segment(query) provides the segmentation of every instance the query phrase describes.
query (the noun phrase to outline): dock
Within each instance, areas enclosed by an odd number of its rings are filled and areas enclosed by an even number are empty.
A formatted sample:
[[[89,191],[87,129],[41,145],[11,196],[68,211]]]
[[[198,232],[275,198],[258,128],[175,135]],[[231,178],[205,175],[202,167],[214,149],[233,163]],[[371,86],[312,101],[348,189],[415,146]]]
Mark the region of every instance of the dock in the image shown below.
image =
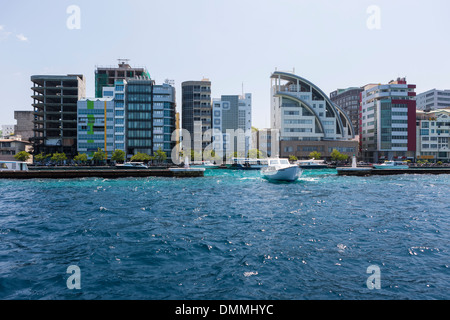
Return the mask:
[[[0,171],[0,179],[66,179],[89,178],[97,178],[112,179],[125,178],[166,177],[184,178],[203,177],[205,172],[201,170],[159,169],[137,170],[118,170],[112,169],[108,170],[102,169],[91,169],[87,170],[85,169],[79,170],[61,169],[59,170],[41,170],[19,171]]]
[[[375,176],[373,175],[381,176],[392,175],[415,174],[426,174],[431,175],[450,174],[450,167],[428,167],[422,168],[396,169],[386,169],[364,168],[340,167],[342,168],[336,168],[338,172],[338,175],[349,176]]]

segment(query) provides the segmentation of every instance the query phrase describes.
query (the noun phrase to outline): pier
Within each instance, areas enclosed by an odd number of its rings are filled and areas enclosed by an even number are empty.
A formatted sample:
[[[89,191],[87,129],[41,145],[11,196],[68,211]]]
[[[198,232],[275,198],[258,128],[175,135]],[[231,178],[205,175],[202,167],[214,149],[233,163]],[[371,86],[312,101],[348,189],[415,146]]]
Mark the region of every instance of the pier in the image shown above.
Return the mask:
[[[450,174],[450,167],[431,167],[421,168],[399,169],[385,169],[365,168],[361,168],[343,167],[338,169],[337,167],[338,175],[351,176],[371,176],[375,175],[380,176],[392,175],[415,174],[426,174],[431,175]]]
[[[67,169],[61,169],[57,170],[53,170],[41,170],[19,171],[0,171],[0,179],[65,179],[88,178],[100,178],[111,179],[137,177],[139,178],[152,177],[173,177],[180,178],[203,177],[205,172],[200,170],[195,171],[191,170],[181,170],[159,169],[138,170],[96,169],[83,169],[79,170]]]

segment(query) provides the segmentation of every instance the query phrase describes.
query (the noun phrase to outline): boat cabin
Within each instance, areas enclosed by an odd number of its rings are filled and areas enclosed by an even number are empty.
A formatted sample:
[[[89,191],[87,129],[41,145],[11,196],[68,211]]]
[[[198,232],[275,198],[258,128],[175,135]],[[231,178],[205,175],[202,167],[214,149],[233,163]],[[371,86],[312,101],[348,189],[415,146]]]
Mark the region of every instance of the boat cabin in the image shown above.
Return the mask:
[[[26,162],[6,161],[0,161],[0,172],[3,171],[28,171],[28,166]]]

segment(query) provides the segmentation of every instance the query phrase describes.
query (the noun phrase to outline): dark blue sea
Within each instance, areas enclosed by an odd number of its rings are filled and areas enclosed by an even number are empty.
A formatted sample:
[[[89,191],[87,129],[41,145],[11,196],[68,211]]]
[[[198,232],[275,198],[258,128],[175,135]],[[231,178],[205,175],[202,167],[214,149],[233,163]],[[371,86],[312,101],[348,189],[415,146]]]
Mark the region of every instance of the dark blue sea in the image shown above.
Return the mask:
[[[297,183],[271,183],[261,178],[258,172],[211,170],[202,178],[188,179],[160,178],[49,180],[16,181],[0,179],[0,299],[69,299],[108,300],[112,299],[179,300],[309,300],[450,299],[450,176],[413,175],[358,177],[341,177],[333,170],[306,171]],[[67,283],[71,274],[66,272],[69,266],[79,266],[81,289],[69,289]],[[377,281],[381,288],[369,288],[367,281],[372,274],[367,269],[372,266],[379,268]]]

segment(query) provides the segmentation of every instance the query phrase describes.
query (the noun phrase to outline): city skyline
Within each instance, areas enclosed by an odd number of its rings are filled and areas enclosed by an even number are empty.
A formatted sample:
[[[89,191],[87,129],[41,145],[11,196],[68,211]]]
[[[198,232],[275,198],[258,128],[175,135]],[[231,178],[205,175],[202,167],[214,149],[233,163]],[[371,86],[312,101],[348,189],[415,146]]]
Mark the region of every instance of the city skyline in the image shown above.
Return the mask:
[[[246,2],[228,1],[197,1],[190,3],[175,1],[168,3],[145,3],[138,1],[104,3],[81,1],[38,2],[25,1],[20,3],[6,3],[0,15],[0,59],[4,73],[0,80],[1,108],[0,125],[14,124],[14,110],[32,110],[31,85],[30,76],[40,74],[54,75],[83,74],[86,78],[86,96],[93,97],[95,89],[94,66],[115,65],[118,58],[129,58],[131,66],[146,66],[153,80],[161,83],[166,79],[175,80],[177,110],[181,112],[181,82],[209,78],[212,83],[212,98],[239,93],[243,90],[253,95],[253,126],[260,128],[270,127],[270,74],[275,70],[290,70],[312,81],[328,94],[339,88],[363,86],[369,83],[385,83],[398,77],[406,77],[409,82],[417,84],[418,94],[435,88],[442,90],[450,88],[449,65],[446,61],[446,53],[450,47],[449,43],[442,40],[450,24],[445,18],[445,13],[450,6],[446,1],[435,1],[431,4],[405,1],[342,1],[338,2],[318,1],[313,3],[285,1]],[[380,28],[372,30],[366,25],[372,14],[368,9],[372,4],[379,7]],[[67,24],[72,15],[68,8],[73,5],[79,7],[80,29],[70,29]]]

